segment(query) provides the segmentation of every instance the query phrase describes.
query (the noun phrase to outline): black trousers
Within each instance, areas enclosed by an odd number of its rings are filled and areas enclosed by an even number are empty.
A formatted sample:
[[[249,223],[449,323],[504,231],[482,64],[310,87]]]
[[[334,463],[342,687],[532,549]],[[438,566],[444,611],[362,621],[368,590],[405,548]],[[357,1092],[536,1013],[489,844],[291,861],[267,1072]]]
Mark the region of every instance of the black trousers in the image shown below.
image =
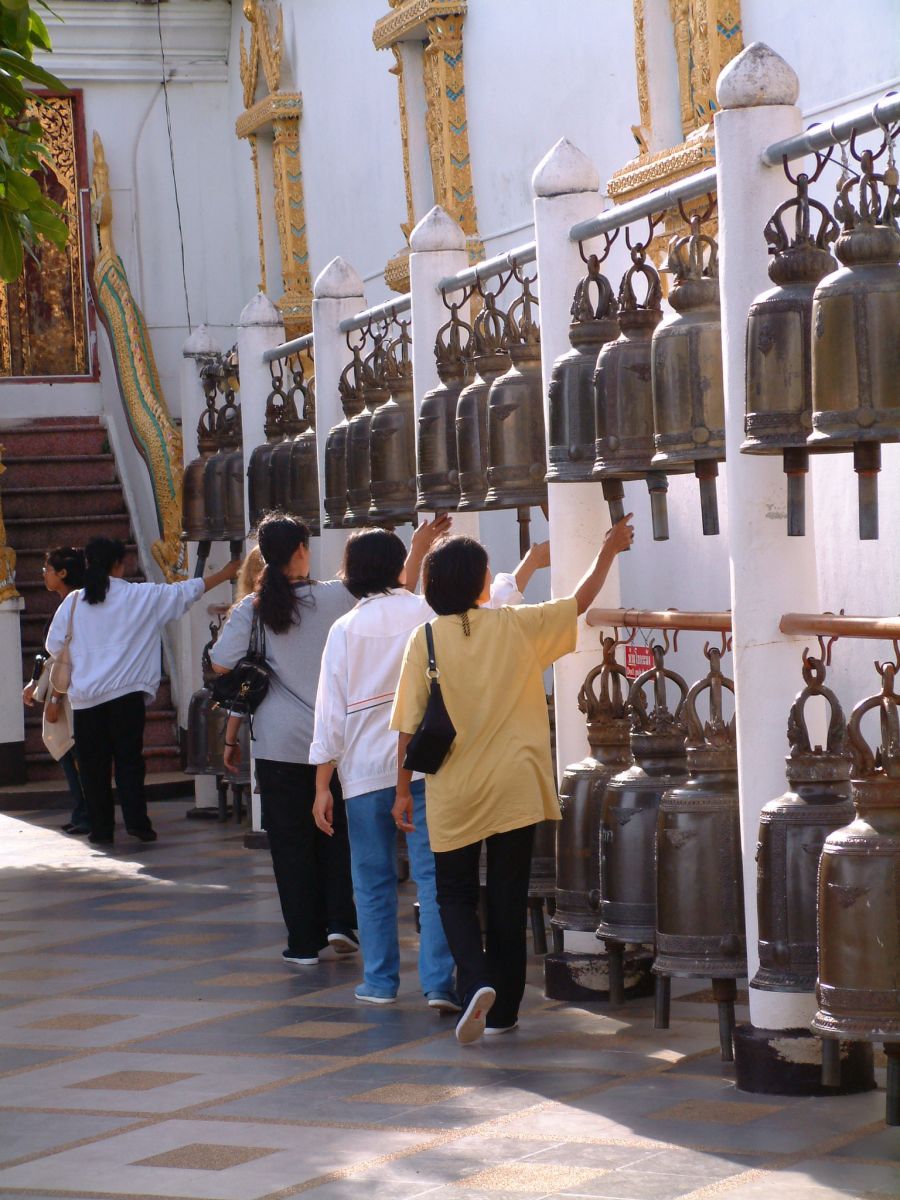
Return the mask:
[[[477,987],[489,985],[496,990],[496,1000],[489,1014],[487,1024],[494,1027],[505,1027],[515,1023],[525,986],[527,957],[526,924],[531,857],[535,826],[531,825],[487,837],[486,912],[486,934],[483,939],[479,917],[479,867],[481,841],[449,852],[435,852],[437,900],[446,937],[458,969],[459,992],[466,1004]]]
[[[288,950],[301,957],[314,957],[327,943],[327,933],[352,931],[357,925],[350,870],[350,850],[344,802],[337,776],[332,781],[334,835],[330,837],[319,831],[311,814],[315,796],[315,766],[270,760],[257,759],[256,770],[261,799],[262,824],[268,835],[274,873],[282,911],[288,934]]]
[[[76,751],[92,836],[106,839],[113,836],[115,820],[111,777],[113,769],[126,830],[147,831],[151,829],[144,790],[145,770],[143,755],[143,741],[146,709],[144,692],[135,692],[95,706],[73,711],[73,729]]]

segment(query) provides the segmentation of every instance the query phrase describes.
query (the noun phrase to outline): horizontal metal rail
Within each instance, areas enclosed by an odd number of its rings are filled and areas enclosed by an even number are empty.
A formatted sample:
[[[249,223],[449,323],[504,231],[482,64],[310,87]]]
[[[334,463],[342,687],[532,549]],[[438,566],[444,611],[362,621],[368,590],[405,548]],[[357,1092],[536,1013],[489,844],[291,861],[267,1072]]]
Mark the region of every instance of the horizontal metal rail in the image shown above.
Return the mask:
[[[825,614],[787,613],[782,616],[779,626],[781,632],[789,635],[830,636],[842,638],[860,638],[892,641],[900,638],[900,617],[872,617]]]
[[[873,104],[852,110],[829,123],[813,125],[802,133],[770,145],[761,155],[763,164],[771,167],[780,166],[785,156],[789,161],[848,140],[852,133],[862,134],[900,121],[900,94],[890,93]]]
[[[595,217],[578,223],[571,228],[569,235],[571,241],[579,242],[623,227],[641,219],[676,207],[678,203],[694,199],[715,191],[717,186],[717,173],[715,167],[710,167],[662,188],[656,189],[637,199],[609,209]]]
[[[536,243],[532,241],[483,261],[454,275],[442,278],[436,286],[439,291],[446,292],[457,291],[501,274],[517,265],[525,265],[536,260]]]
[[[669,629],[708,632],[732,632],[732,617],[730,611],[710,611],[684,612],[674,609],[659,611],[616,608],[592,608],[586,615],[587,624],[594,627],[633,628],[664,630]]]
[[[262,356],[264,362],[268,363],[286,358],[309,349],[313,346],[314,338],[312,332],[284,343],[264,352]]]
[[[412,297],[408,294],[404,294],[396,299],[360,312],[342,321],[339,328],[342,333],[346,333],[367,328],[370,323],[389,320],[410,310]]]

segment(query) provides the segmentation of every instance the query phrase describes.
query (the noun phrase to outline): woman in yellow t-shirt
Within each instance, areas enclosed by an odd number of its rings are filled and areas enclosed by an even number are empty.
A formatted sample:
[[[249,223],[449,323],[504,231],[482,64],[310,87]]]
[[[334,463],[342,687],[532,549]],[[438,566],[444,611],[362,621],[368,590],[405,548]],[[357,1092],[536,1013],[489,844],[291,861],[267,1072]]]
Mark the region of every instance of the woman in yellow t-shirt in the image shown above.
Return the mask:
[[[438,616],[432,626],[443,697],[457,736],[440,770],[426,779],[426,819],[436,863],[437,899],[446,936],[458,968],[458,988],[464,1007],[455,1034],[463,1044],[477,1040],[483,1032],[502,1033],[515,1029],[525,982],[527,893],[535,823],[560,816],[551,763],[549,722],[543,680],[544,670],[576,646],[576,619],[598,595],[616,555],[629,546],[634,536],[628,515],[608,532],[598,556],[571,596],[543,604],[491,610],[480,607],[488,601],[491,579],[486,551],[477,541],[460,535],[443,539],[425,556],[425,599]],[[429,692],[425,626],[409,636],[390,723],[399,733],[399,763],[403,763],[408,742],[424,715]],[[399,829],[412,831],[411,773],[400,767],[393,815]],[[479,923],[479,862],[483,840],[487,847],[487,925],[485,945]]]

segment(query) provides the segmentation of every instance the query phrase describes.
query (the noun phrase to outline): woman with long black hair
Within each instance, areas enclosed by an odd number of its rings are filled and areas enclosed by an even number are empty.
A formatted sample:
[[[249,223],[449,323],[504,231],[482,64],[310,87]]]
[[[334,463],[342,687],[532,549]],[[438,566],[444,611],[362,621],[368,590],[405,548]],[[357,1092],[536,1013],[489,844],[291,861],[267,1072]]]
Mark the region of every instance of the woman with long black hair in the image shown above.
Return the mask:
[[[111,780],[113,766],[126,832],[146,843],[157,840],[147,812],[144,784],[143,740],[146,704],[156,696],[161,674],[161,628],[180,616],[208,590],[234,577],[240,564],[235,561],[207,577],[169,584],[125,581],[126,547],[118,539],[96,538],[86,543],[84,588],[70,593],[56,611],[46,641],[47,652],[57,658],[68,644],[71,672],[68,694],[73,713],[75,748],[86,798],[93,844],[112,844],[114,836],[114,803]]]

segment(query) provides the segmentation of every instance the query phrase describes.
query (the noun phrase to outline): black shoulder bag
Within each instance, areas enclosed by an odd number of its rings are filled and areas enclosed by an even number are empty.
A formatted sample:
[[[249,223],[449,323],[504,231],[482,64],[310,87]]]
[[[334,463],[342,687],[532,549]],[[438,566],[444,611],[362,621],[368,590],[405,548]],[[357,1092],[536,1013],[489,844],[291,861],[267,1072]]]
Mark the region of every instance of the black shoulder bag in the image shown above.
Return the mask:
[[[270,681],[266,655],[264,627],[259,617],[258,609],[254,609],[248,651],[229,672],[217,676],[212,685],[212,698],[214,706],[221,708],[231,714],[246,717],[250,720],[250,734],[253,739],[252,715],[266,696]]]
[[[425,623],[425,629],[428,657],[428,667],[426,674],[430,682],[430,692],[424,715],[417,730],[408,744],[403,765],[405,769],[426,774],[436,773],[443,763],[456,737],[456,731],[445,705],[439,683],[439,672],[436,665],[432,628],[430,623]]]

